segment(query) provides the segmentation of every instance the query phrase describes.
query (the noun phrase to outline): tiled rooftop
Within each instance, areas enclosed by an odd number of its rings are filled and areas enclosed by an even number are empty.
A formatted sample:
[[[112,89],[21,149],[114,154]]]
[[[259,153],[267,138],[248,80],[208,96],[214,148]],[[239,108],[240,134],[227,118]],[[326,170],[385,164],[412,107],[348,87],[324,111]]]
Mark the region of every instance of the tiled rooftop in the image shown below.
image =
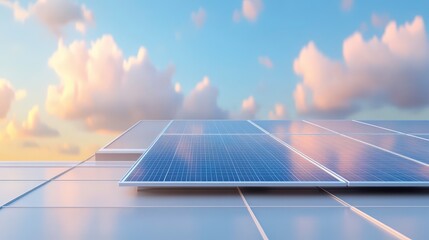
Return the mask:
[[[136,161],[123,161],[135,157],[135,152],[144,151],[156,135],[146,126],[139,126],[132,131],[128,131],[96,153],[103,153],[81,162],[0,162],[0,239],[247,239],[402,239],[427,239],[429,235],[429,188],[235,188],[153,188],[119,187],[118,182]],[[160,131],[164,123],[151,130]],[[150,136],[143,141],[135,141],[143,136]]]

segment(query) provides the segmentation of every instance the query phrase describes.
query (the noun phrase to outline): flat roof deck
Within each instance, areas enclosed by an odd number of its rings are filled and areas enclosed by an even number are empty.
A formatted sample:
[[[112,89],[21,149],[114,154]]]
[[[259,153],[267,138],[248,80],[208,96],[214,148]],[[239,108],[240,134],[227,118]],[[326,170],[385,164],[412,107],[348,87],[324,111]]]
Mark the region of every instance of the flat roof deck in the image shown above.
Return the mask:
[[[395,239],[399,238],[426,239],[429,233],[429,188],[378,188],[374,189],[362,188],[352,189],[326,188],[296,188],[292,189],[278,188],[154,188],[140,189],[119,187],[117,183],[133,163],[132,161],[96,161],[92,158],[84,162],[0,162],[0,222],[2,239],[89,239],[98,238],[195,239],[260,239],[264,237],[271,239]]]

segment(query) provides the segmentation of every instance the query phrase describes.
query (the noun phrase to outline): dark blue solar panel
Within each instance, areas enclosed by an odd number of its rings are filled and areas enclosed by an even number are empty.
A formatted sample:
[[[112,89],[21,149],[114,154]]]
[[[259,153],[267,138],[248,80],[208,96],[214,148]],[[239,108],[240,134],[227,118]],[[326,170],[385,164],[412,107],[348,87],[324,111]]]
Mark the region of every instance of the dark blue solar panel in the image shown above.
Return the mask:
[[[374,145],[411,158],[429,164],[429,141],[424,140],[409,136],[403,135],[357,135],[352,137]]]
[[[274,133],[295,134],[334,134],[331,132],[302,121],[296,121],[278,120],[274,121],[268,120],[259,120],[257,121],[252,121],[256,124],[261,127],[265,130],[270,133]]]
[[[308,161],[267,135],[163,135],[135,166],[125,178],[123,182],[136,182],[155,185],[165,182],[201,182],[201,185],[220,184],[227,182],[231,185],[244,184],[248,183],[248,186],[264,184],[264,182],[274,182],[286,185],[291,183],[300,184],[312,182],[314,186],[333,185],[345,185],[320,168]]]
[[[364,122],[375,125],[385,128],[405,133],[414,134],[429,134],[429,121],[421,120],[407,120],[403,121],[364,121]]]
[[[174,120],[170,125],[165,132],[167,134],[263,134],[263,132],[253,125],[247,121],[241,121],[219,120]]]
[[[352,121],[348,120],[313,120],[309,122],[311,122],[321,126],[340,133],[347,134],[392,134],[392,132],[390,131],[371,126],[365,125],[365,124]]]
[[[429,185],[429,167],[422,164],[411,161],[398,156],[341,136],[333,135],[315,135],[311,136],[303,135],[278,135],[279,138],[291,145],[305,154],[349,181],[351,185],[358,185],[364,182],[373,182],[373,185],[383,186],[387,182],[395,182],[399,185],[413,184],[410,182],[425,182]]]

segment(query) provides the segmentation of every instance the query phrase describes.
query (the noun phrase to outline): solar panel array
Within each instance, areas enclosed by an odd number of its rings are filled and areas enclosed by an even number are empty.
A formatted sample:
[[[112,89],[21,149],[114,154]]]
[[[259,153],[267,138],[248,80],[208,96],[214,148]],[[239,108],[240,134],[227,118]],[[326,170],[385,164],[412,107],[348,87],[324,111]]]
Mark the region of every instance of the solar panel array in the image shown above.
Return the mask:
[[[429,121],[418,121],[413,127],[394,121],[371,122],[347,121],[272,121],[268,120],[256,121],[210,120],[172,120],[148,150],[134,165],[119,183],[126,186],[302,186],[429,186],[429,140],[423,136],[429,135]],[[411,135],[418,130],[418,135]],[[397,127],[391,130],[387,127]]]

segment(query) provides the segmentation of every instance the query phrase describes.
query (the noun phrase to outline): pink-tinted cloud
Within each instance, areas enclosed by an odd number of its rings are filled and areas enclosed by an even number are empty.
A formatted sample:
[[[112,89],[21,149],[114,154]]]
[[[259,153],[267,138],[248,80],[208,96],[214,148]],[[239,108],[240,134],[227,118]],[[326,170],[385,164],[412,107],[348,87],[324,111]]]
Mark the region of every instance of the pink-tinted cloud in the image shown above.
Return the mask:
[[[294,63],[294,72],[301,77],[302,81],[297,84],[294,94],[295,104],[299,113],[305,115],[315,115],[321,117],[344,117],[356,112],[363,108],[373,107],[392,106],[402,109],[420,109],[429,105],[429,96],[427,92],[429,88],[429,45],[422,17],[416,17],[412,22],[399,26],[395,22],[391,22],[387,25],[381,38],[375,37],[365,41],[358,31],[346,39],[343,44],[343,61],[332,60],[319,51],[315,44],[311,42],[303,48]]]
[[[269,69],[272,69],[274,66],[272,60],[267,56],[261,56],[259,57],[258,58],[258,62],[263,66]]]
[[[49,85],[46,105],[48,112],[64,119],[83,120],[87,127],[94,130],[108,129],[113,130],[120,130],[141,119],[169,119],[174,117],[182,102],[182,95],[176,91],[171,79],[174,71],[173,67],[163,70],[158,70],[151,62],[145,48],[140,48],[137,55],[126,59],[111,35],[106,35],[88,45],[83,41],[76,41],[67,46],[60,40],[56,51],[49,60],[49,66],[55,70],[61,81],[59,85]]]
[[[204,26],[207,16],[207,15],[204,9],[203,8],[199,8],[199,10],[191,13],[191,19],[194,24],[197,28],[202,28]]]
[[[343,11],[350,11],[352,9],[354,2],[354,0],[341,0],[341,7]]]
[[[257,20],[263,8],[263,1],[261,0],[243,0],[242,2],[242,6],[241,10],[235,10],[233,13],[233,20],[236,22],[240,21],[242,16],[243,17],[249,21],[254,22]]]
[[[185,97],[182,108],[178,114],[178,118],[201,119],[221,119],[228,118],[228,112],[224,110],[219,107],[217,102],[218,94],[218,89],[212,86],[208,77],[206,75],[186,97]]]
[[[236,118],[243,119],[254,119],[256,115],[259,110],[259,106],[253,96],[249,96],[249,97],[243,100],[242,103],[241,110],[239,116]]]
[[[69,25],[74,25],[75,29],[80,32],[85,32],[88,26],[94,23],[93,13],[83,5],[79,5],[75,2],[70,0],[37,0],[34,4],[29,4],[27,8],[23,7],[16,1],[2,0],[0,3],[1,4],[9,8],[13,11],[15,19],[22,22],[26,20],[30,17],[34,16],[57,35],[61,35],[63,28]]]
[[[87,128],[94,130],[123,130],[135,122],[142,119],[202,118],[227,118],[229,114],[217,105],[218,90],[212,86],[207,76],[185,97],[179,83],[173,83],[172,78],[174,71],[173,66],[164,70],[159,70],[152,64],[145,48],[141,47],[136,56],[125,58],[121,50],[117,45],[112,36],[106,35],[88,45],[85,41],[76,41],[67,46],[60,40],[56,51],[49,60],[49,65],[57,74],[61,81],[58,85],[49,85],[46,106],[48,112],[63,119],[82,121]]]
[[[287,114],[286,109],[283,104],[278,103],[274,105],[274,110],[270,111],[269,114],[269,119],[274,120],[280,120],[285,119],[287,118]]]
[[[390,19],[389,19],[388,15],[384,14],[379,14],[373,13],[371,16],[371,23],[374,27],[379,28],[384,28],[388,24]]]
[[[20,124],[15,120],[9,122],[6,128],[6,133],[10,138],[29,137],[54,137],[59,136],[59,132],[41,121],[40,117],[39,106],[34,106],[29,112],[26,120]]]
[[[3,79],[0,79],[0,119],[5,118],[7,115],[10,109],[11,105],[15,98],[15,91],[9,82]]]

